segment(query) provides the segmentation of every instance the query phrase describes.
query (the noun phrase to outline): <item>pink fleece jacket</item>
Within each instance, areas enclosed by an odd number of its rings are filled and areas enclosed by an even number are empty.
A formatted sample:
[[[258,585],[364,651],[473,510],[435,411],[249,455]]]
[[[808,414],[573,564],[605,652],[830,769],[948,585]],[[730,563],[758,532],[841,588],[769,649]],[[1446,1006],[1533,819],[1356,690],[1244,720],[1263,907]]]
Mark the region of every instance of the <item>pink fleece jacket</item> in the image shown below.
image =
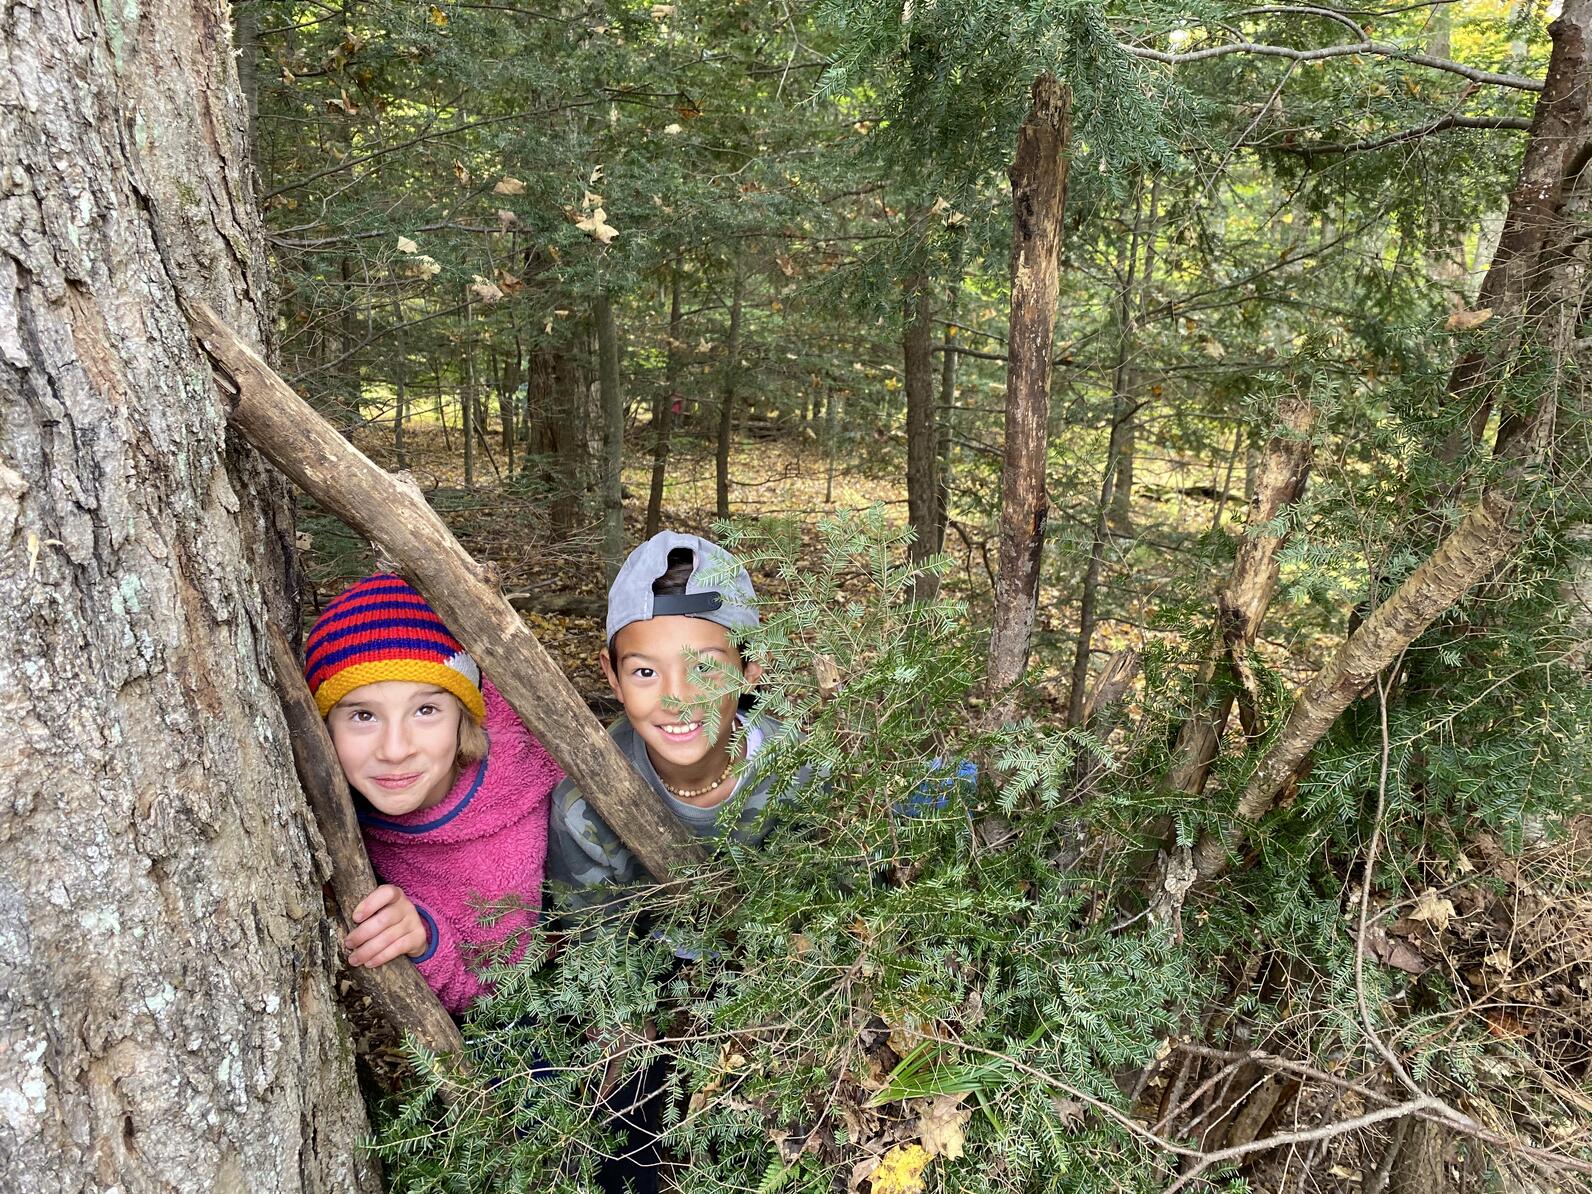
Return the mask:
[[[450,1012],[463,1013],[484,989],[471,967],[514,934],[521,940],[511,956],[515,960],[523,953],[525,935],[537,922],[546,855],[550,792],[563,777],[561,769],[490,682],[483,682],[489,750],[487,757],[463,771],[441,804],[388,819],[365,807],[359,817],[371,861],[381,881],[400,887],[426,921],[429,937],[427,952],[415,960],[427,983]],[[511,909],[485,926],[481,922],[482,911],[506,903]]]

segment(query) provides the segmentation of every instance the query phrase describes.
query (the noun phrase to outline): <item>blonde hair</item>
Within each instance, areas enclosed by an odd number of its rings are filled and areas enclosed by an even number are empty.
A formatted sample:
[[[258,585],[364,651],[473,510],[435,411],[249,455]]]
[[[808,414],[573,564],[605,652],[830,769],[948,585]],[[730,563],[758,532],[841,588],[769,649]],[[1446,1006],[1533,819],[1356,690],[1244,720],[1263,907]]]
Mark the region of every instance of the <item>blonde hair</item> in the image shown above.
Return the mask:
[[[455,763],[456,767],[463,768],[484,758],[488,755],[489,743],[488,737],[481,723],[477,722],[469,710],[461,707],[461,717],[458,734]]]

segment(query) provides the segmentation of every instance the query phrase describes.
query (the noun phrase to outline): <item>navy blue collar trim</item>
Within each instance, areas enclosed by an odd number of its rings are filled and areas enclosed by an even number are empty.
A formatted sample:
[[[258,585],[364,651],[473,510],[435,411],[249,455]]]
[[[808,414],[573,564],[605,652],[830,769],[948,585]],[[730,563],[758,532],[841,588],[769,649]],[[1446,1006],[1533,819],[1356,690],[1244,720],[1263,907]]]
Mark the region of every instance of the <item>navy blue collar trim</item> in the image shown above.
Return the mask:
[[[480,788],[487,775],[490,753],[480,761],[476,777],[467,793],[452,810],[437,819],[417,825],[409,825],[360,811],[358,818],[361,824],[374,826],[394,832],[415,835],[441,828],[465,811]]]

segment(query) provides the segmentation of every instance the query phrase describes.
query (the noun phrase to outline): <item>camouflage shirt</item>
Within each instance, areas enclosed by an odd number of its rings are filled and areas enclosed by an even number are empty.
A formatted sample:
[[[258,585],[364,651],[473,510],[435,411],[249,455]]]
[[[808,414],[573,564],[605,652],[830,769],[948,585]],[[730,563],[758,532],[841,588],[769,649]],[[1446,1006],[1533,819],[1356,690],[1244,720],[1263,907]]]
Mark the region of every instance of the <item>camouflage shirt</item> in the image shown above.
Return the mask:
[[[567,778],[553,791],[546,875],[562,907],[576,911],[614,899],[614,888],[646,880],[647,872],[580,792],[572,778]],[[732,840],[756,846],[771,828],[764,812],[777,778],[757,766],[757,754],[764,742],[788,732],[783,726],[768,719],[755,719],[746,727],[747,751],[751,764],[729,797],[711,808],[701,808],[673,797],[657,774],[643,741],[623,716],[609,728],[611,738],[672,813],[693,835],[703,839],[723,836],[727,830]],[[791,789],[796,790],[808,782],[811,770],[803,767]],[[720,824],[738,809],[734,825]]]

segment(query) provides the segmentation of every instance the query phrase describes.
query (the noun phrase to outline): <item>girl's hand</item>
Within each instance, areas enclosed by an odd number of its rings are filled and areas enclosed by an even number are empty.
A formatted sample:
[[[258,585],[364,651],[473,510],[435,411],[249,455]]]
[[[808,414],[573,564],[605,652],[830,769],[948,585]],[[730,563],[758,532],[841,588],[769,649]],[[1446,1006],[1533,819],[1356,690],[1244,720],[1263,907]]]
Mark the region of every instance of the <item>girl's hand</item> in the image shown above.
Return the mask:
[[[425,924],[416,908],[399,887],[385,883],[378,887],[357,906],[353,913],[356,926],[344,939],[344,946],[349,952],[348,961],[351,966],[378,966],[401,955],[417,957],[426,952],[429,936]]]

